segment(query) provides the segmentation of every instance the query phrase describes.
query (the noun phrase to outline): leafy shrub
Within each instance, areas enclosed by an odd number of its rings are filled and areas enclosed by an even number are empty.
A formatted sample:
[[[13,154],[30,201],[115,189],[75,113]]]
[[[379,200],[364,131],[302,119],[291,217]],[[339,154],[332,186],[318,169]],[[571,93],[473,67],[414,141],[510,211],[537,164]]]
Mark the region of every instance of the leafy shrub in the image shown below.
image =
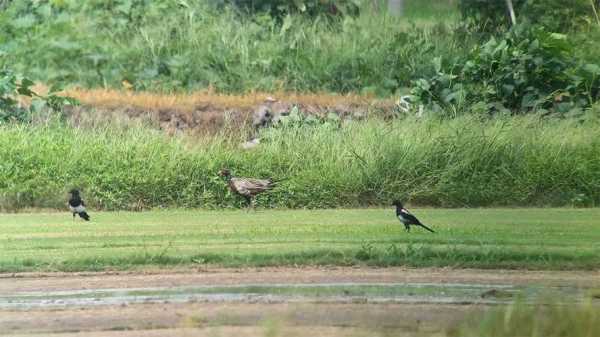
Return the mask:
[[[519,22],[526,22],[537,25],[541,25],[551,32],[566,32],[574,29],[579,29],[586,24],[592,22],[593,10],[589,0],[513,0],[513,5]],[[482,32],[500,32],[505,30],[510,24],[507,6],[504,0],[493,1],[485,0],[460,0],[459,6],[464,20],[469,27]]]
[[[0,122],[21,122],[30,121],[32,111],[40,111],[45,108],[55,111],[60,111],[64,105],[76,104],[77,103],[74,99],[57,95],[58,87],[51,88],[49,94],[42,96],[34,92],[31,87],[34,83],[29,79],[15,73],[6,67],[0,70]],[[17,99],[20,96],[25,96],[33,99],[30,108],[26,108],[19,103]]]
[[[471,107],[488,112],[497,112],[524,113],[539,110],[562,113],[588,107],[600,98],[600,67],[593,63],[581,65],[573,58],[573,48],[566,35],[550,33],[540,28],[531,29],[526,26],[520,26],[499,38],[493,37],[483,45],[475,47],[467,59],[457,63],[444,65],[439,58],[435,65],[436,74],[429,78],[416,81],[413,92],[424,103],[437,105],[448,111],[455,111]]]
[[[278,0],[221,0],[222,3],[228,2],[233,4],[242,9],[252,12],[265,12],[276,18],[282,18],[288,15],[298,13],[306,14],[312,17],[323,15],[330,17],[345,15],[358,15],[362,0],[300,0],[296,1]]]
[[[505,0],[490,1],[488,0],[459,0],[459,8],[463,18],[463,22],[470,28],[482,32],[499,32],[505,30],[510,24],[509,14]],[[526,0],[514,0],[513,3],[518,9]]]
[[[33,82],[25,78],[18,76],[8,69],[6,68],[0,70],[0,122],[4,122],[16,120],[17,121],[24,121],[27,115],[27,111],[19,105],[16,99],[19,95],[29,96],[30,97],[34,95],[30,88],[33,84]]]
[[[549,31],[556,32],[567,32],[576,29],[581,29],[593,22],[593,9],[590,2],[595,0],[527,0],[519,11],[519,15],[530,23],[537,25],[541,25]]]

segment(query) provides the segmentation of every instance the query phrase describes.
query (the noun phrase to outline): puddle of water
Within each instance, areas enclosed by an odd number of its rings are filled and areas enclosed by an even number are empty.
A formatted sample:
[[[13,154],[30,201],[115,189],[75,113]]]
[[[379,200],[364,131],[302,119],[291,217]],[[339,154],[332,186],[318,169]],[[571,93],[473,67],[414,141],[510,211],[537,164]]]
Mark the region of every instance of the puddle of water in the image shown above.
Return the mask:
[[[16,295],[0,295],[0,308],[11,309],[21,308],[86,306],[131,304],[135,303],[221,302],[269,303],[294,302],[343,303],[402,303],[479,304],[498,304],[507,303],[519,298],[525,301],[533,301],[541,297],[552,298],[564,298],[574,302],[582,301],[585,297],[586,289],[567,287],[518,286],[502,285],[460,284],[411,283],[391,284],[329,283],[325,284],[248,284],[242,285],[157,288],[102,289],[67,291],[39,292],[29,292]]]

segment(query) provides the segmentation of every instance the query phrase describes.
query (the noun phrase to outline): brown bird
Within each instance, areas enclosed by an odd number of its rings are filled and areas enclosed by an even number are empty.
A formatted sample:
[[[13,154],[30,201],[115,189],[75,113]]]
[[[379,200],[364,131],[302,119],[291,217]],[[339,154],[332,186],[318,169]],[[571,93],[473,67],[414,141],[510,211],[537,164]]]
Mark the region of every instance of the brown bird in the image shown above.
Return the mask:
[[[267,191],[275,187],[275,183],[270,179],[259,179],[249,178],[233,177],[228,169],[223,169],[219,171],[219,176],[220,176],[225,178],[229,187],[231,191],[240,195],[244,197],[248,203],[248,207],[252,206],[254,209],[254,197],[259,194],[263,192]]]

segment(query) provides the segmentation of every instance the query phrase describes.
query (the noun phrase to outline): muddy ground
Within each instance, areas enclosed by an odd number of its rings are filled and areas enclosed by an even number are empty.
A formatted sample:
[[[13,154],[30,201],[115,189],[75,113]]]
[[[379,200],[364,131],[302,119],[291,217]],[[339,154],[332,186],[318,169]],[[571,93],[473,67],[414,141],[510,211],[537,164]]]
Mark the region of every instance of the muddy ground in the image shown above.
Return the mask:
[[[19,336],[184,336],[372,336],[445,336],[447,331],[465,319],[498,305],[484,300],[483,295],[465,299],[440,296],[418,297],[381,297],[377,302],[368,297],[254,296],[228,297],[221,294],[217,297],[156,297],[157,292],[175,289],[205,289],[209,287],[229,287],[243,285],[259,285],[264,287],[340,285],[353,286],[377,285],[382,287],[404,285],[419,289],[424,285],[431,286],[451,292],[457,288],[474,286],[488,293],[512,287],[568,289],[598,289],[600,285],[600,271],[530,271],[382,268],[296,268],[161,270],[138,272],[77,273],[32,273],[0,275],[0,335]],[[149,296],[123,296],[128,290],[142,294],[146,289]]]

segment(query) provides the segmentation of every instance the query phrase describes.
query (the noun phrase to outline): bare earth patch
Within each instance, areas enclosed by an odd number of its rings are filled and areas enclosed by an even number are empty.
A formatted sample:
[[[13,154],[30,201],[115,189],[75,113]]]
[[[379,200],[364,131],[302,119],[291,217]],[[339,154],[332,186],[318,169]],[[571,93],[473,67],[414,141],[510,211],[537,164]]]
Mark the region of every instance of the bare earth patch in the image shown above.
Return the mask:
[[[464,316],[472,307],[465,307],[421,305],[322,304],[302,304],[194,303],[177,304],[163,303],[108,307],[99,307],[53,310],[40,310],[0,312],[0,323],[4,334],[26,334],[62,333],[66,336],[103,336],[107,332],[121,332],[114,335],[137,336],[146,335],[139,332],[156,331],[157,335],[184,336],[191,330],[196,336],[214,335],[214,331],[223,330],[229,335],[237,330],[246,331],[252,336],[264,336],[268,330],[275,330],[279,336],[284,328],[304,332],[314,330],[331,336],[346,335],[349,330],[360,336],[368,336],[367,331],[380,332],[391,330],[410,332],[435,332]]]
[[[120,123],[141,122],[164,130],[170,134],[179,132],[194,133],[212,132],[228,126],[236,128],[248,125],[254,111],[264,105],[267,97],[277,100],[271,107],[274,113],[289,111],[292,106],[296,106],[306,114],[323,117],[332,112],[343,118],[361,119],[372,113],[385,116],[392,114],[396,103],[390,99],[379,100],[370,96],[356,95],[314,94],[301,94],[285,92],[265,93],[254,93],[243,95],[225,95],[207,91],[203,91],[185,94],[162,94],[147,92],[134,92],[126,90],[94,89],[89,90],[73,89],[64,93],[80,101],[83,106],[67,111],[70,118],[75,124],[92,126],[101,121],[110,121]],[[43,93],[46,87],[40,86],[35,89]]]
[[[250,284],[275,283],[394,283],[411,282],[434,283],[450,283],[507,284],[518,285],[535,283],[547,285],[592,286],[600,286],[600,271],[534,271],[512,270],[486,270],[439,268],[361,268],[329,267],[319,268],[309,267],[297,268],[275,267],[274,268],[224,269],[174,270],[170,271],[158,270],[151,270],[143,272],[32,273],[0,274],[0,294],[7,294],[22,291],[39,291],[105,288],[131,288],[199,285],[233,285],[243,283]]]

